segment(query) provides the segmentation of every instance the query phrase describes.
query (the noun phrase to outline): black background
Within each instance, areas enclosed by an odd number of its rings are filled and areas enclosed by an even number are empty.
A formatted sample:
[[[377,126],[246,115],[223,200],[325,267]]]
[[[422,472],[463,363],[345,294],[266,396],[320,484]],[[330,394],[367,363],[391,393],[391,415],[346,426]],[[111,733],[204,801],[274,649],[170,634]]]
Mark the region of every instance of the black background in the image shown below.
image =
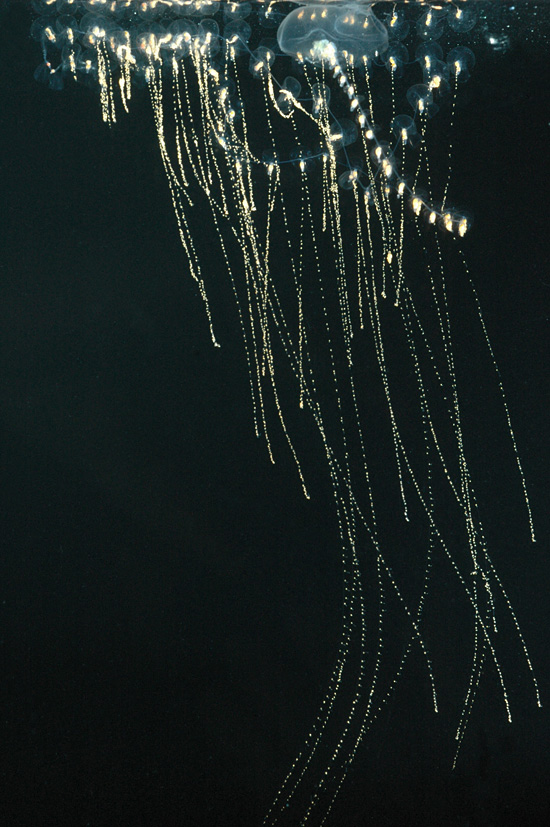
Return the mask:
[[[0,535],[0,819],[12,825],[259,825],[307,730],[332,666],[338,630],[338,559],[331,511],[303,499],[292,463],[283,450],[274,467],[253,434],[247,379],[230,288],[213,287],[212,307],[222,348],[211,347],[201,304],[185,268],[145,96],[111,131],[101,123],[96,95],[76,86],[55,95],[32,80],[40,52],[28,35],[31,15],[25,3],[7,2],[0,18],[0,205],[0,401],[1,430]],[[550,251],[546,178],[549,143],[547,47],[525,27],[508,53],[481,55],[456,126],[456,192],[476,217],[467,252],[504,380],[531,495],[539,541],[530,545],[524,523],[513,527],[500,567],[529,644],[545,703],[550,703],[548,656],[549,519],[548,432]],[[411,672],[384,711],[359,757],[329,824],[446,824],[469,825],[546,824],[549,813],[548,713],[536,708],[526,680],[520,679],[511,699],[515,723],[507,725],[498,692],[482,691],[457,770],[451,774],[453,718],[433,715]],[[491,439],[491,422],[478,424]]]

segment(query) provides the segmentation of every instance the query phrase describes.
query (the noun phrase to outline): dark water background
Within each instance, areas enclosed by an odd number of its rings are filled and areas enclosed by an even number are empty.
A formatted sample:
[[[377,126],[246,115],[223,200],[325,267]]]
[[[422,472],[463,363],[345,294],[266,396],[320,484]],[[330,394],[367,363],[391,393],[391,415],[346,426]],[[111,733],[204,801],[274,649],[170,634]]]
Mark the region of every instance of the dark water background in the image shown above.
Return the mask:
[[[32,80],[40,51],[29,37],[30,13],[25,3],[7,2],[0,18],[0,652],[0,820],[9,825],[243,825],[258,825],[305,734],[324,691],[339,630],[334,580],[339,577],[332,513],[317,502],[305,503],[291,461],[283,450],[275,467],[253,435],[247,379],[229,286],[214,289],[212,303],[222,349],[211,348],[200,302],[184,267],[147,102],[139,100],[112,131],[101,123],[96,95],[77,86],[55,95]],[[544,21],[520,30],[506,54],[487,51],[479,59],[457,127],[455,180],[476,220],[467,251],[505,383],[540,540],[530,545],[522,511],[504,528],[499,566],[529,644],[546,706],[550,704],[548,659],[550,498],[548,457],[550,240],[547,185],[550,99]],[[514,723],[509,726],[493,679],[479,696],[458,769],[451,774],[453,716],[431,714],[419,665],[410,669],[361,752],[331,823],[338,825],[543,825],[550,814],[548,712],[536,709],[525,677],[518,676],[511,698]],[[480,416],[479,439],[492,440],[493,424]],[[509,501],[522,504],[517,477]]]

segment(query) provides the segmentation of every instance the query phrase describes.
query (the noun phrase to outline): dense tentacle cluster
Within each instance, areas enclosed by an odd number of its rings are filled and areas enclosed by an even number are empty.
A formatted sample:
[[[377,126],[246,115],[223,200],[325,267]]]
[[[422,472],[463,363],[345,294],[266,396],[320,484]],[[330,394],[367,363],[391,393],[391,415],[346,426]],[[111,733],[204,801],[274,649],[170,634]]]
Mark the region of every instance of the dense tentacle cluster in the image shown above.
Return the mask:
[[[305,497],[316,496],[315,480],[310,480],[308,449],[297,441],[304,412],[321,449],[329,477],[340,544],[343,585],[341,635],[326,693],[308,734],[265,819],[266,824],[286,822],[296,801],[300,822],[325,822],[360,744],[416,651],[424,662],[433,708],[438,709],[437,670],[431,652],[430,607],[443,566],[450,574],[469,613],[470,658],[464,669],[463,702],[457,713],[456,752],[460,749],[484,671],[492,668],[497,677],[506,715],[511,718],[509,694],[497,643],[497,622],[505,616],[538,689],[519,624],[492,558],[484,521],[485,503],[479,502],[461,394],[461,360],[455,345],[456,318],[448,291],[448,271],[462,279],[483,348],[495,371],[534,538],[524,476],[499,373],[472,282],[458,245],[471,223],[466,212],[449,206],[453,144],[441,145],[440,135],[452,132],[460,84],[468,78],[475,59],[463,40],[476,20],[468,6],[398,8],[395,4],[350,2],[285,4],[213,3],[200,0],[90,0],[41,3],[41,10],[51,14],[36,21],[33,32],[43,47],[44,60],[36,75],[57,89],[68,75],[98,85],[104,121],[113,125],[121,108],[127,111],[136,86],[147,88],[182,247],[206,310],[213,342],[217,345],[207,279],[200,258],[214,235],[219,244],[220,270],[228,274],[236,301],[247,361],[255,429],[275,462],[278,428],[294,460]],[[205,244],[200,231],[206,221],[212,230]],[[437,134],[437,111],[447,126]]]

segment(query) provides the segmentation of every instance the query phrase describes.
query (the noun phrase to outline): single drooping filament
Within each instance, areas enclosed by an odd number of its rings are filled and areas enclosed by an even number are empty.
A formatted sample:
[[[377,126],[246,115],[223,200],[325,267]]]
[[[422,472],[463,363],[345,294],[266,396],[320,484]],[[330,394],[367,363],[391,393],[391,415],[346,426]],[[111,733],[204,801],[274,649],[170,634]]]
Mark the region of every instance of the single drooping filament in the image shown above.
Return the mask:
[[[210,282],[201,268],[202,226],[219,245],[219,271],[208,278],[230,277],[248,366],[254,426],[274,463],[281,436],[294,462],[305,497],[318,497],[309,455],[313,448],[321,454],[330,485],[342,570],[341,632],[326,692],[304,742],[266,815],[265,824],[325,823],[359,748],[412,658],[422,659],[433,709],[438,710],[438,664],[432,660],[431,637],[444,617],[434,615],[443,569],[469,614],[470,626],[458,635],[470,641],[462,667],[462,699],[456,710],[456,761],[485,671],[497,676],[504,713],[511,719],[508,681],[497,646],[497,623],[506,627],[532,675],[536,699],[541,704],[531,662],[515,613],[492,558],[485,523],[487,504],[480,500],[463,402],[464,364],[456,344],[457,320],[448,281],[461,282],[482,351],[492,367],[526,503],[531,537],[534,532],[524,476],[498,369],[470,274],[459,246],[471,223],[465,210],[450,207],[452,146],[441,138],[452,130],[461,83],[467,80],[475,59],[466,42],[476,16],[467,5],[430,6],[359,2],[300,3],[283,15],[278,5],[156,0],[69,3],[73,17],[42,18],[33,27],[45,54],[38,76],[58,89],[64,77],[93,80],[98,85],[104,121],[114,125],[121,109],[128,110],[136,85],[148,88],[158,142],[186,261],[204,304],[213,342],[218,345]],[[299,442],[306,419],[310,442]]]

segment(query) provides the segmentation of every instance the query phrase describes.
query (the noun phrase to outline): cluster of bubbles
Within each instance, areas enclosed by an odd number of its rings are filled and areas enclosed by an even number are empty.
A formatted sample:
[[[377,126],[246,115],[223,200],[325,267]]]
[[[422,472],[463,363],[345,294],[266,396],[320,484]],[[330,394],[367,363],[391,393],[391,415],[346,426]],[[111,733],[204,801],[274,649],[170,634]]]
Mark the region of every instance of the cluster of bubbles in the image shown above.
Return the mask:
[[[347,148],[362,138],[367,143],[370,162],[387,188],[408,201],[414,213],[462,237],[471,225],[471,217],[463,210],[449,209],[445,203],[435,204],[400,171],[399,155],[406,149],[420,145],[427,120],[435,116],[443,99],[456,91],[456,85],[467,81],[476,59],[468,46],[443,47],[448,34],[465,34],[477,23],[473,7],[450,4],[435,7],[416,3],[416,20],[407,8],[380,4],[380,10],[365,0],[339,2],[306,0],[297,4],[219,2],[207,0],[34,0],[35,9],[42,15],[32,26],[32,33],[42,46],[44,59],[34,76],[54,90],[62,90],[66,76],[92,84],[107,83],[112,75],[125,70],[132,85],[145,85],[152,66],[170,67],[197,52],[221,74],[227,61],[248,62],[250,73],[258,79],[271,73],[278,89],[277,106],[282,114],[289,114],[298,100],[315,117],[327,105],[333,118],[331,149],[341,150],[339,160],[343,170],[338,181],[343,188],[361,187],[369,197],[370,184],[363,157],[354,163]],[[409,111],[392,115],[386,139],[350,77],[350,69],[359,81],[382,68],[392,75],[392,84],[400,77],[408,84],[404,97]],[[324,82],[303,91],[297,76],[306,63],[330,72],[349,108],[344,118],[331,109],[331,88]],[[260,157],[266,168],[289,163],[308,169],[328,151],[324,146],[293,151],[289,157],[267,151]],[[244,106],[229,83],[223,103],[228,122],[240,117]],[[281,79],[273,64],[287,60],[293,58],[294,74]],[[412,49],[406,44],[412,29],[417,38]],[[228,150],[227,140],[219,135],[220,143]]]

